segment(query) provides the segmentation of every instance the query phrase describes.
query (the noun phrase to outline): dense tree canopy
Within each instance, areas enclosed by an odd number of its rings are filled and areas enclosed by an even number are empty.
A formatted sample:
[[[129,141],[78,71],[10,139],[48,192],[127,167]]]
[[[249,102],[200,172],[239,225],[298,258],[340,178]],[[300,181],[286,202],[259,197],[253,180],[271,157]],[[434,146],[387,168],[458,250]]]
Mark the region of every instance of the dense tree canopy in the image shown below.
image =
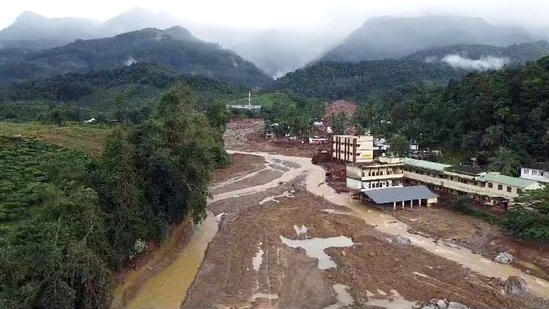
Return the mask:
[[[549,161],[549,74],[548,57],[519,67],[510,67],[497,71],[470,74],[460,81],[452,80],[445,89],[429,86],[410,86],[395,90],[382,102],[373,101],[360,109],[358,117],[364,126],[372,129],[375,134],[399,133],[410,139],[415,139],[424,147],[434,147],[474,155],[484,151],[492,158],[493,163],[507,170],[516,168],[516,158],[522,163],[533,161]],[[507,148],[515,155],[509,162],[510,157],[505,155],[507,162],[496,162]]]
[[[385,60],[377,60],[375,61],[365,61],[357,63],[344,63],[328,62],[318,63],[298,70],[276,80],[268,89],[283,91],[310,98],[316,98],[324,100],[335,100],[342,99],[360,101],[364,101],[382,96],[392,91],[395,87],[413,84],[433,84],[441,86],[446,84],[451,79],[463,76],[465,72],[456,70],[449,66],[442,64],[426,63],[423,61]]]
[[[120,120],[129,119],[134,120],[140,118],[144,108],[153,109],[157,103],[157,98],[170,87],[181,82],[187,84],[195,93],[200,94],[206,104],[210,104],[216,101],[228,101],[247,96],[248,88],[244,86],[220,81],[197,75],[181,75],[171,69],[155,65],[138,63],[133,65],[110,70],[104,70],[87,73],[72,73],[0,87],[0,120],[8,119],[12,121],[29,121],[46,118],[52,113],[57,112],[66,120],[79,121],[95,117],[99,117]]]
[[[41,143],[3,138],[0,152],[0,308],[104,308],[110,299],[113,271],[123,266],[126,261],[142,251],[147,240],[162,240],[169,228],[188,217],[199,223],[205,216],[207,189],[210,173],[217,167],[228,163],[228,157],[223,148],[221,136],[224,118],[218,113],[212,113],[210,118],[200,112],[196,112],[197,99],[187,86],[178,86],[162,97],[154,116],[136,125],[121,126],[113,132],[106,143],[106,149],[102,157],[93,159],[83,153]]]

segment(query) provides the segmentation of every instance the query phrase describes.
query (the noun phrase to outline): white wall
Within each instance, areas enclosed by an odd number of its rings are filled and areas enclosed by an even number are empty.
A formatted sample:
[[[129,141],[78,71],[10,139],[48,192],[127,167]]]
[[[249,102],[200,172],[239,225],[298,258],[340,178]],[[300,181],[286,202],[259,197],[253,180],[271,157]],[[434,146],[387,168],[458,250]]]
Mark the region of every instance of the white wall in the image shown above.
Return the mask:
[[[545,171],[541,170],[526,168],[521,168],[521,178],[537,181],[547,183],[549,183],[549,171]]]

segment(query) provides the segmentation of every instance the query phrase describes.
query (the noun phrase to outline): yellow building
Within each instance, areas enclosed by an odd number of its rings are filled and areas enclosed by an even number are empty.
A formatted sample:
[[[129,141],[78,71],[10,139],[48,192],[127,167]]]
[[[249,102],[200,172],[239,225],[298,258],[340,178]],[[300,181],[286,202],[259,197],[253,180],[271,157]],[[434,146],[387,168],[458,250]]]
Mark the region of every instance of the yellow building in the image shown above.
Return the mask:
[[[507,176],[496,173],[487,172],[477,167],[465,166],[454,166],[427,161],[405,158],[404,161],[404,175],[405,183],[414,185],[419,184],[424,184],[434,190],[444,192],[464,195],[468,195],[477,201],[485,205],[498,206],[505,208],[511,204],[514,198],[518,197],[524,190],[535,190],[544,187],[535,181],[514,177]]]
[[[428,161],[408,158],[380,157],[374,162],[348,164],[346,168],[346,185],[349,190],[365,194],[372,190],[377,190],[406,185],[419,186],[424,185],[431,190],[446,193],[465,195],[484,205],[500,207],[506,209],[523,191],[540,189],[544,186],[536,181],[488,172],[479,167],[469,166],[455,166]]]
[[[374,140],[373,136],[369,135],[361,135],[357,136],[349,135],[332,135],[332,158],[338,161],[348,163],[366,163],[373,162]]]

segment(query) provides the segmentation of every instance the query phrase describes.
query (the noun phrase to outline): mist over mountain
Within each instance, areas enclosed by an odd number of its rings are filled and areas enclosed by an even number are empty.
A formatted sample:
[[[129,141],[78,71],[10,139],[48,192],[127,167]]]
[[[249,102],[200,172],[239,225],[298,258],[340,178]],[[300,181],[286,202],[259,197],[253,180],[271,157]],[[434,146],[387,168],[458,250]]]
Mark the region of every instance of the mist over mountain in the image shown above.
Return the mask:
[[[534,61],[544,56],[549,55],[549,42],[545,41],[538,41],[533,43],[514,44],[506,47],[501,47],[489,45],[475,44],[463,44],[439,47],[422,50],[409,55],[403,58],[405,60],[424,61],[432,63],[443,62],[444,58],[453,55],[459,56],[464,59],[477,60],[492,58],[507,59],[506,64],[515,64],[524,63],[528,61]]]
[[[181,24],[176,18],[169,14],[164,12],[155,13],[140,7],[135,7],[118,15],[106,21],[102,25],[102,31],[106,36],[110,36],[146,28],[152,28],[165,29]]]
[[[100,23],[89,19],[69,17],[61,18],[48,18],[29,11],[25,11],[16,18],[15,22],[6,28],[0,31],[0,41],[9,40],[21,41],[44,40],[67,42],[82,38],[91,38],[96,36],[101,25]]]
[[[370,18],[359,28],[353,32],[338,46],[324,54],[318,61],[355,61],[395,58],[400,58],[420,50],[458,44],[479,44],[505,47],[512,44],[535,42],[534,38],[526,31],[520,28],[498,27],[491,25],[482,18],[459,16],[428,15],[430,16],[399,18],[401,17],[382,17]]]
[[[79,40],[63,46],[34,52],[0,50],[0,82],[10,82],[49,77],[56,74],[62,74],[70,72],[82,72],[102,70],[125,66],[135,63],[152,63],[171,68],[180,73],[200,75],[221,80],[252,86],[264,85],[272,80],[254,65],[233,52],[222,48],[218,44],[207,43],[195,37],[185,28],[177,26],[165,30],[161,30],[149,28],[122,34],[109,38],[86,40]]]
[[[26,11],[19,15],[14,23],[0,31],[0,46],[17,48],[32,49],[38,49],[49,48],[66,44],[72,42],[77,39],[94,39],[114,36],[122,33],[149,28],[154,28],[163,29],[175,26],[181,24],[175,18],[166,13],[157,13],[138,7],[134,7],[102,23],[88,19],[68,17],[64,18],[48,18],[30,11]]]
[[[312,33],[296,32],[277,30],[270,30],[258,33],[246,41],[230,48],[246,59],[252,62],[269,75],[275,77],[280,77],[289,72],[297,70],[319,55],[330,46],[337,42],[338,38],[331,36],[319,36]]]

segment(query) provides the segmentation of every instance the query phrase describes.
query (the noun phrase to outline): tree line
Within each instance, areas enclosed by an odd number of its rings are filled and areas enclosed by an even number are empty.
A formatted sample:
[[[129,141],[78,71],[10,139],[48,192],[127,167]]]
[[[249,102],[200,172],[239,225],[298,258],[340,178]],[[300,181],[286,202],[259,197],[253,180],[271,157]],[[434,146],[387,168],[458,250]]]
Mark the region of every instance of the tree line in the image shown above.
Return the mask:
[[[237,84],[215,80],[210,78],[197,75],[182,75],[168,68],[152,64],[139,63],[111,70],[102,70],[85,73],[69,73],[48,78],[0,86],[0,120],[21,122],[38,121],[57,124],[67,121],[82,121],[94,117],[100,121],[107,123],[106,119],[119,121],[139,121],[147,114],[149,109],[154,109],[158,97],[169,88],[178,83],[185,83],[206,102],[211,104],[215,102],[235,99],[247,95],[247,87]],[[51,121],[59,118],[62,121]]]
[[[105,308],[110,300],[114,271],[123,267],[128,260],[145,249],[145,243],[151,240],[161,241],[172,226],[190,217],[197,224],[205,217],[209,176],[214,169],[228,164],[229,158],[223,148],[222,133],[226,120],[225,110],[213,105],[203,113],[196,97],[187,86],[177,86],[162,97],[153,115],[141,123],[117,127],[107,140],[104,154],[98,158],[93,158],[84,153],[34,141],[24,141],[8,138],[1,138],[0,162],[0,308]]]
[[[416,139],[422,147],[436,148],[460,154],[466,160],[477,155],[480,164],[491,163],[495,169],[509,175],[517,176],[519,164],[549,161],[549,57],[545,57],[536,62],[530,62],[522,66],[507,67],[502,70],[469,74],[460,80],[451,80],[446,87],[441,87],[412,85],[395,90],[383,100],[371,101],[361,107],[355,121],[362,126],[371,129],[374,134],[399,134],[409,139]]]

